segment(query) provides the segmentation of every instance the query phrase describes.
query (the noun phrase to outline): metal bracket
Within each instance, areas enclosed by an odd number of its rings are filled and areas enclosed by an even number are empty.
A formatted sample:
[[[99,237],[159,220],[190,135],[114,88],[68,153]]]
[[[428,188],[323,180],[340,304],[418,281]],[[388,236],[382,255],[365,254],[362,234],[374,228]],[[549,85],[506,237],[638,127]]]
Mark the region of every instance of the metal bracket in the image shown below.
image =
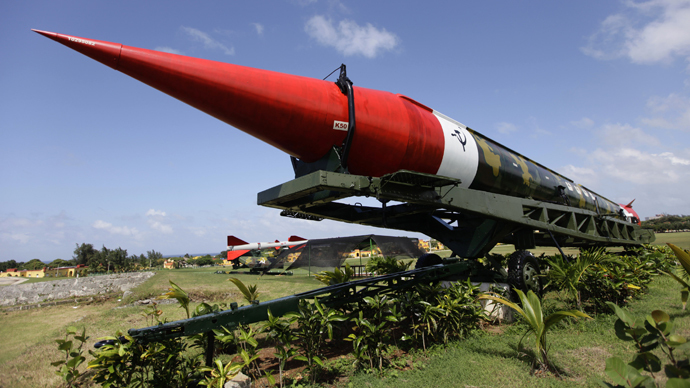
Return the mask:
[[[342,63],[340,70],[340,74],[336,84],[340,89],[342,93],[348,97],[348,111],[349,115],[348,122],[348,133],[342,146],[341,165],[344,170],[347,170],[349,154],[355,131],[355,109],[354,100],[353,83],[347,76],[346,69],[346,65]]]

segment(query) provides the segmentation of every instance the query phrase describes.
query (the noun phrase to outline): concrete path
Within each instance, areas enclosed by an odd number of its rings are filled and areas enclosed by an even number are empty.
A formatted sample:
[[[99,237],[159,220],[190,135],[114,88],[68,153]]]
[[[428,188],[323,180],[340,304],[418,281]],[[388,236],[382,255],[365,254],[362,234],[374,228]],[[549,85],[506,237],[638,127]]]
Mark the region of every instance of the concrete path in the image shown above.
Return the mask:
[[[28,280],[28,278],[20,277],[0,277],[0,286],[15,285],[20,284]]]

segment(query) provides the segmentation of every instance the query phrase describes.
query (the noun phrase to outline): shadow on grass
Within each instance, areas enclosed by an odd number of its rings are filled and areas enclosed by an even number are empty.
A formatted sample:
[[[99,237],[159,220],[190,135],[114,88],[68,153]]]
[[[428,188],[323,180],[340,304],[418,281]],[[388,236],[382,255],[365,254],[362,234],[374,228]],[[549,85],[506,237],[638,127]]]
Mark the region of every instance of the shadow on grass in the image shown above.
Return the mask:
[[[522,345],[518,346],[518,343],[503,343],[511,350],[502,350],[492,346],[467,346],[463,347],[466,351],[490,357],[495,357],[505,359],[511,359],[516,360],[530,368],[530,374],[545,377],[552,373],[554,377],[564,378],[567,377],[572,377],[568,372],[550,359],[552,370],[548,371],[542,370],[535,351]]]
[[[675,313],[671,313],[669,314],[670,318],[674,319],[679,318],[684,318],[690,316],[690,310],[682,310],[682,311]]]

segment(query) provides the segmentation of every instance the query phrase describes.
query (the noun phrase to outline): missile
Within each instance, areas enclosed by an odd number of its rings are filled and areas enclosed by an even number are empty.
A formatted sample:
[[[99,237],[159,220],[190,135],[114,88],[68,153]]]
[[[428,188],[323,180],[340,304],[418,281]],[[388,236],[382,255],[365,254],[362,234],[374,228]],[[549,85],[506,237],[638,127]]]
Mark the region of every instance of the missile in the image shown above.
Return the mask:
[[[252,243],[248,243],[234,236],[228,236],[227,239],[228,243],[227,250],[228,252],[235,251],[261,250],[261,249],[291,247],[306,244],[309,240],[296,236],[292,236],[286,241],[264,242]]]
[[[259,139],[287,153],[300,163],[315,164],[327,158],[335,151],[344,170],[353,174],[378,177],[401,170],[408,170],[459,179],[461,187],[508,195],[560,203],[620,217],[639,224],[639,218],[630,206],[619,205],[427,106],[404,95],[360,87],[345,88],[343,82],[334,82],[139,48],[103,41],[37,30],[32,30],[163,92]]]

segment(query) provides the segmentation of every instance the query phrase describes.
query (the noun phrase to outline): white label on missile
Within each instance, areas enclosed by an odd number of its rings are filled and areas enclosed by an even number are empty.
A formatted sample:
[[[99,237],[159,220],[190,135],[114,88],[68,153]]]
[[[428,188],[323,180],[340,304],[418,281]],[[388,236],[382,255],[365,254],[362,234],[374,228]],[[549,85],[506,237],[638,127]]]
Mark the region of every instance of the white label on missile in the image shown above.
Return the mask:
[[[335,130],[348,131],[349,124],[348,122],[338,121],[334,121],[333,129]]]
[[[443,158],[440,166],[436,174],[443,176],[460,179],[461,181],[460,187],[468,188],[476,176],[479,161],[477,144],[474,138],[464,125],[449,118],[437,112],[434,112],[442,127],[444,135],[445,144]]]
[[[90,45],[95,47],[96,43],[91,41],[81,39],[72,37],[68,37],[68,40],[74,42]]]

